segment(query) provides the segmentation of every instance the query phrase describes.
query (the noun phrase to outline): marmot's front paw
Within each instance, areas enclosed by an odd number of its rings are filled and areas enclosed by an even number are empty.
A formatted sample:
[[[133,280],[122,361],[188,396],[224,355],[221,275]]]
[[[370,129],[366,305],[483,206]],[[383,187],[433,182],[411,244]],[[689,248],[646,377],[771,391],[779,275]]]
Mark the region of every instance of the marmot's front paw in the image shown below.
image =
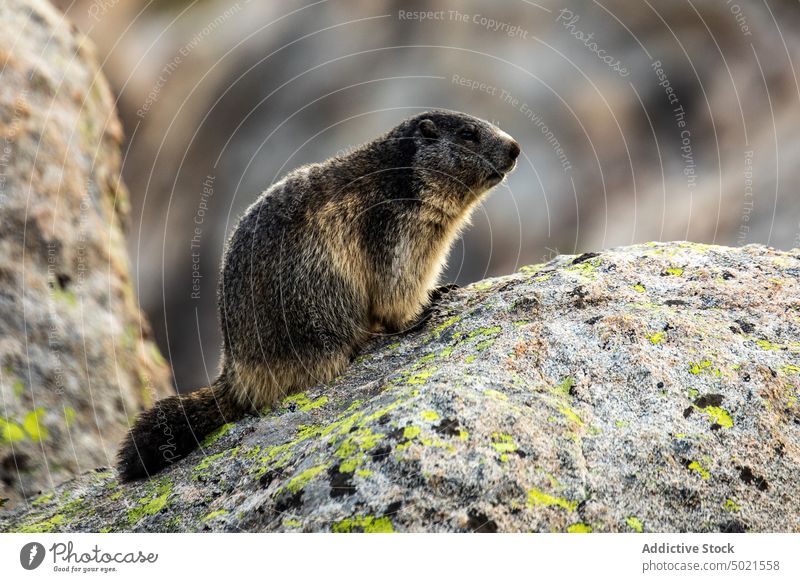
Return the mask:
[[[435,288],[429,292],[430,301],[430,305],[431,305],[437,302],[445,295],[451,292],[460,288],[460,286],[456,284],[444,284],[446,285],[441,285]]]

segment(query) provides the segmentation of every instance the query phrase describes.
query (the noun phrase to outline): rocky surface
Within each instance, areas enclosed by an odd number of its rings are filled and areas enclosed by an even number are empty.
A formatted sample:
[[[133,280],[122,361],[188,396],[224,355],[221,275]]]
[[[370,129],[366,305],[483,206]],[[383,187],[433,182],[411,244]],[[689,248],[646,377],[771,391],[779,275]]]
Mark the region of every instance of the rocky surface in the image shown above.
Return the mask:
[[[11,505],[96,466],[109,463],[131,417],[154,400],[171,392],[168,369],[149,337],[149,329],[138,308],[130,282],[123,230],[128,204],[127,192],[120,179],[122,133],[110,90],[98,70],[90,44],[48,2],[11,0],[0,3],[0,62],[4,63],[0,71],[0,504]]]
[[[482,281],[448,295],[434,318],[419,332],[377,340],[339,379],[285,399],[277,409],[219,429],[196,453],[148,481],[120,486],[111,470],[99,469],[33,501],[30,508],[0,516],[0,529],[18,531],[326,531],[341,532],[476,531],[609,532],[800,531],[800,408],[797,401],[800,382],[800,251],[781,252],[754,245],[736,249],[686,243],[651,244],[561,258],[504,277]]]

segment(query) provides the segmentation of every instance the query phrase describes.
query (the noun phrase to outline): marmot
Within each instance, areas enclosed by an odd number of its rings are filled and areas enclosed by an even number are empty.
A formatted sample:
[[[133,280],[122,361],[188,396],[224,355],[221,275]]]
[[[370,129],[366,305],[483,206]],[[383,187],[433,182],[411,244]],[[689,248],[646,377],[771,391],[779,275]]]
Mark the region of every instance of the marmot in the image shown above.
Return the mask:
[[[191,452],[207,434],[222,425],[273,404],[284,396],[336,377],[375,332],[397,333],[414,324],[428,308],[450,246],[484,194],[514,168],[521,146],[510,136],[490,123],[462,113],[434,110],[409,118],[387,133],[345,155],[297,168],[266,191],[247,209],[227,242],[218,291],[218,304],[223,340],[221,371],[212,385],[187,395],[165,398],[139,416],[118,452],[119,473],[123,481],[145,477]]]

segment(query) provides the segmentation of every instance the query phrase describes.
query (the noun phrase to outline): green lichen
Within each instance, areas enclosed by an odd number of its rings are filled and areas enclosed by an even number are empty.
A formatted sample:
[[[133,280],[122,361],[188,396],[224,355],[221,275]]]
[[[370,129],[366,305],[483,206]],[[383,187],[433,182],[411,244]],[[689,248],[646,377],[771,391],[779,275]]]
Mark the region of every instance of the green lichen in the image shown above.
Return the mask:
[[[284,527],[300,527],[302,526],[302,522],[296,519],[284,519],[282,523]]]
[[[632,287],[636,292],[641,293],[645,293],[646,291],[646,287],[641,284],[637,284],[632,286]]]
[[[1,418],[0,419],[0,444],[5,444],[23,441],[26,439],[25,431],[15,422]]]
[[[283,408],[288,408],[294,404],[300,412],[307,412],[321,407],[328,403],[328,396],[322,396],[313,401],[310,400],[305,392],[301,392],[287,397],[282,401],[281,406]]]
[[[220,509],[211,512],[205,515],[202,519],[203,522],[205,522],[224,515],[228,515],[228,511],[224,509]]]
[[[135,525],[145,517],[154,515],[160,512],[167,506],[169,498],[173,495],[173,484],[171,480],[163,478],[149,488],[148,492],[143,497],[139,499],[135,507],[129,510],[127,514],[127,520],[130,525]]]
[[[286,487],[290,492],[295,493],[301,490],[318,475],[330,466],[327,462],[323,464],[317,465],[303,471],[294,477],[287,483]]]
[[[575,511],[577,507],[578,503],[567,499],[550,495],[538,489],[530,489],[528,492],[528,505],[532,507],[535,506],[557,506],[570,511]]]
[[[14,394],[17,398],[21,398],[25,391],[25,385],[20,379],[15,379],[12,383],[12,390]]]
[[[203,442],[201,446],[204,447],[208,447],[217,441],[230,431],[235,425],[235,423],[226,423],[221,426],[207,436]]]
[[[683,274],[684,270],[682,268],[674,267],[670,267],[665,270],[668,274],[679,277]]]
[[[626,519],[626,524],[637,533],[643,533],[643,524],[640,519],[635,516],[631,516]]]
[[[75,294],[72,290],[64,290],[56,285],[51,291],[53,297],[56,302],[61,302],[65,303],[71,307],[76,307],[78,304],[77,296]]]
[[[384,517],[365,516],[357,518],[348,518],[333,524],[332,529],[333,533],[349,533],[360,530],[366,533],[393,533],[394,529],[390,518]]]
[[[547,263],[539,263],[541,264],[526,265],[521,267],[517,272],[524,275],[535,275],[545,267]]]
[[[65,522],[66,518],[64,514],[59,513],[47,519],[36,522],[25,524],[19,527],[16,531],[18,533],[49,533],[54,531]]]
[[[558,397],[567,398],[571,397],[571,389],[575,386],[575,382],[574,378],[568,376],[563,379],[559,384],[551,389],[550,392]]]
[[[657,345],[661,343],[664,339],[665,333],[660,331],[647,336],[646,337],[652,344]]]
[[[77,413],[74,408],[67,406],[64,409],[65,425],[68,430],[71,427],[77,415]]]
[[[594,258],[579,262],[580,263],[571,264],[563,269],[564,271],[569,272],[576,273],[588,279],[595,279],[596,275],[595,270],[602,264],[602,259],[596,257]]]
[[[731,512],[737,512],[741,510],[741,506],[732,499],[727,497],[723,505],[724,509]]]
[[[699,362],[689,362],[689,373],[695,375],[707,374],[711,374],[717,376],[721,376],[722,374],[719,368],[714,368],[712,362],[706,359]]]
[[[499,400],[504,400],[502,401],[508,400],[508,396],[503,393],[493,389],[485,389],[484,394],[492,398]]]
[[[565,417],[572,422],[580,426],[584,425],[583,421],[570,407],[564,406],[559,408],[559,412]]]
[[[421,385],[426,383],[429,378],[433,375],[437,368],[433,367],[411,375],[406,379],[406,384],[413,385]]]
[[[567,533],[592,533],[593,529],[591,525],[584,523],[576,523],[571,525],[567,529]]]
[[[714,406],[708,406],[701,409],[703,413],[709,416],[712,422],[713,423],[727,429],[732,428],[733,424],[732,416],[723,408]]]
[[[39,407],[25,415],[22,425],[33,442],[41,442],[47,440],[49,437],[49,432],[43,423],[43,419],[46,413],[43,407]]]
[[[411,440],[417,437],[421,433],[421,429],[416,426],[406,426],[403,431],[403,438],[407,440]]]
[[[687,466],[688,469],[695,472],[704,480],[708,480],[710,477],[710,472],[705,468],[696,460],[690,462]]]
[[[422,418],[427,421],[435,421],[439,419],[440,418],[439,414],[435,411],[431,410],[426,410],[421,413]]]
[[[473,354],[471,355],[466,356],[464,361],[468,364],[471,363],[477,359],[477,356]]]
[[[492,446],[498,453],[511,453],[517,451],[518,447],[515,442],[512,436],[504,433],[494,432],[491,437],[492,442]]]
[[[353,472],[366,461],[368,451],[375,447],[379,441],[383,438],[383,435],[375,433],[369,428],[360,428],[350,433],[344,441],[339,446],[334,454],[342,460],[339,469],[341,473]]]
[[[50,493],[43,494],[33,500],[31,504],[34,508],[48,503],[52,500],[54,496],[54,492],[48,492]]]
[[[233,457],[237,455],[240,447],[235,447],[212,455],[206,455],[199,463],[194,466],[192,477],[193,480],[198,480],[209,476],[211,468],[215,465],[218,460],[227,455]]]
[[[460,316],[453,316],[442,323],[431,331],[431,334],[437,337],[441,335],[443,331],[450,327],[456,323],[460,320]]]
[[[781,367],[780,370],[784,375],[788,375],[800,373],[800,366],[792,364],[788,364]]]

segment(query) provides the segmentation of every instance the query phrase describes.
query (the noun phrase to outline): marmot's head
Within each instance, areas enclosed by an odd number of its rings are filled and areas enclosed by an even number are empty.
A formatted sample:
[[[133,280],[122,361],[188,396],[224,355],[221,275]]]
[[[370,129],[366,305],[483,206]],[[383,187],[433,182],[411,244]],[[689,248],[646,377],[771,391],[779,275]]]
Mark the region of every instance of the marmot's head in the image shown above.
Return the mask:
[[[436,110],[424,113],[407,120],[406,131],[413,132],[415,146],[414,167],[423,170],[421,174],[426,183],[437,186],[431,189],[447,196],[456,204],[464,204],[485,192],[502,181],[506,174],[514,169],[521,147],[512,137],[497,127],[485,121],[462,113]]]

